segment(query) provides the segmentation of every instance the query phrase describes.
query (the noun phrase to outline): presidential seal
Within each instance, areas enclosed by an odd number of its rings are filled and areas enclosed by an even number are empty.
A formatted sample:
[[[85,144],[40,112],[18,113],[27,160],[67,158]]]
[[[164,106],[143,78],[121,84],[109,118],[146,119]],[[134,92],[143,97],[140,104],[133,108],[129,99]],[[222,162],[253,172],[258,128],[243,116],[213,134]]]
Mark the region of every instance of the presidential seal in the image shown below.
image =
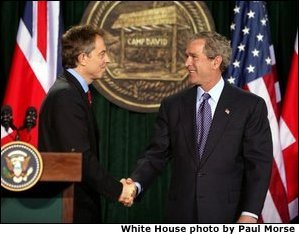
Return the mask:
[[[42,158],[37,149],[33,146],[27,143],[19,141],[15,141],[4,145],[1,149],[1,186],[8,190],[17,192],[26,190],[34,186],[38,181],[41,176],[43,168]]]
[[[185,60],[185,48],[189,37],[195,33],[202,31],[210,31],[214,30],[214,23],[210,13],[204,3],[200,1],[92,1],[88,6],[83,16],[82,21],[83,24],[91,24],[103,29],[106,33],[105,39],[110,59],[106,73],[103,78],[93,83],[99,92],[112,102],[124,108],[135,111],[142,112],[152,112],[157,111],[163,98],[180,91],[184,89],[188,86],[188,74],[184,64]]]

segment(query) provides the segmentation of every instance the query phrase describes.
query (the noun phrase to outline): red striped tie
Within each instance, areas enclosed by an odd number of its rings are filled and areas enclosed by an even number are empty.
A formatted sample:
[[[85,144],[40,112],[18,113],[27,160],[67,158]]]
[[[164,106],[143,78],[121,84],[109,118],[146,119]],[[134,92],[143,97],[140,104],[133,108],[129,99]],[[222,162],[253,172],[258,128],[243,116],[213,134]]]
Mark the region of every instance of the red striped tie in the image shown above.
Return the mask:
[[[90,90],[88,90],[87,93],[88,100],[90,105],[92,104],[92,96]]]

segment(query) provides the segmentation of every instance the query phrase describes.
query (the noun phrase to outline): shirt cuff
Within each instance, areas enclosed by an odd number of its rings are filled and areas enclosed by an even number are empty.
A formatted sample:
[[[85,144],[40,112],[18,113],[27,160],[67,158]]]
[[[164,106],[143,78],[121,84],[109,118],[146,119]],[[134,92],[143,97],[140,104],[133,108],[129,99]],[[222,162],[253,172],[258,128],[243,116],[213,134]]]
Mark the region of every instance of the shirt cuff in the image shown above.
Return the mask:
[[[136,182],[134,182],[136,187],[137,187],[138,191],[137,192],[137,197],[141,192],[142,191],[141,184],[140,183]]]
[[[250,212],[244,211],[240,214],[243,215],[244,215],[252,217],[256,219],[258,219],[258,215],[257,215]]]

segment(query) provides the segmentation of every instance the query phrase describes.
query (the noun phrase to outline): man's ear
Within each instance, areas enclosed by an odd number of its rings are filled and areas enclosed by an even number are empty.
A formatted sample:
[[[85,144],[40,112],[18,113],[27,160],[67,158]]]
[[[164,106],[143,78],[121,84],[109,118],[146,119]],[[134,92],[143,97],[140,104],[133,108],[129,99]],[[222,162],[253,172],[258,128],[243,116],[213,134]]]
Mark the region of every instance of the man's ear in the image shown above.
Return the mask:
[[[78,64],[83,65],[83,66],[86,65],[87,54],[85,53],[80,53],[77,58],[78,60]]]
[[[218,69],[220,66],[222,62],[222,57],[218,55],[218,56],[215,57],[213,61],[213,65],[215,69]]]

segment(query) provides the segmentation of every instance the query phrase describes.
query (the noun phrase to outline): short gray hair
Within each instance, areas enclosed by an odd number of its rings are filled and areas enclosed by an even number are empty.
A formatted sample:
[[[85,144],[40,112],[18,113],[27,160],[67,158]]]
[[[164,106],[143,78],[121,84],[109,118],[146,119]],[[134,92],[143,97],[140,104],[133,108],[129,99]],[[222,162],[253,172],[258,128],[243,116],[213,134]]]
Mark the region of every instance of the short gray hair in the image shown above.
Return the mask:
[[[203,31],[194,35],[190,38],[190,42],[191,41],[199,39],[203,39],[205,40],[205,44],[203,52],[205,53],[208,58],[214,58],[217,56],[221,56],[222,58],[222,62],[220,66],[221,73],[222,71],[223,73],[230,63],[232,51],[230,44],[230,41],[225,37],[214,31]]]

